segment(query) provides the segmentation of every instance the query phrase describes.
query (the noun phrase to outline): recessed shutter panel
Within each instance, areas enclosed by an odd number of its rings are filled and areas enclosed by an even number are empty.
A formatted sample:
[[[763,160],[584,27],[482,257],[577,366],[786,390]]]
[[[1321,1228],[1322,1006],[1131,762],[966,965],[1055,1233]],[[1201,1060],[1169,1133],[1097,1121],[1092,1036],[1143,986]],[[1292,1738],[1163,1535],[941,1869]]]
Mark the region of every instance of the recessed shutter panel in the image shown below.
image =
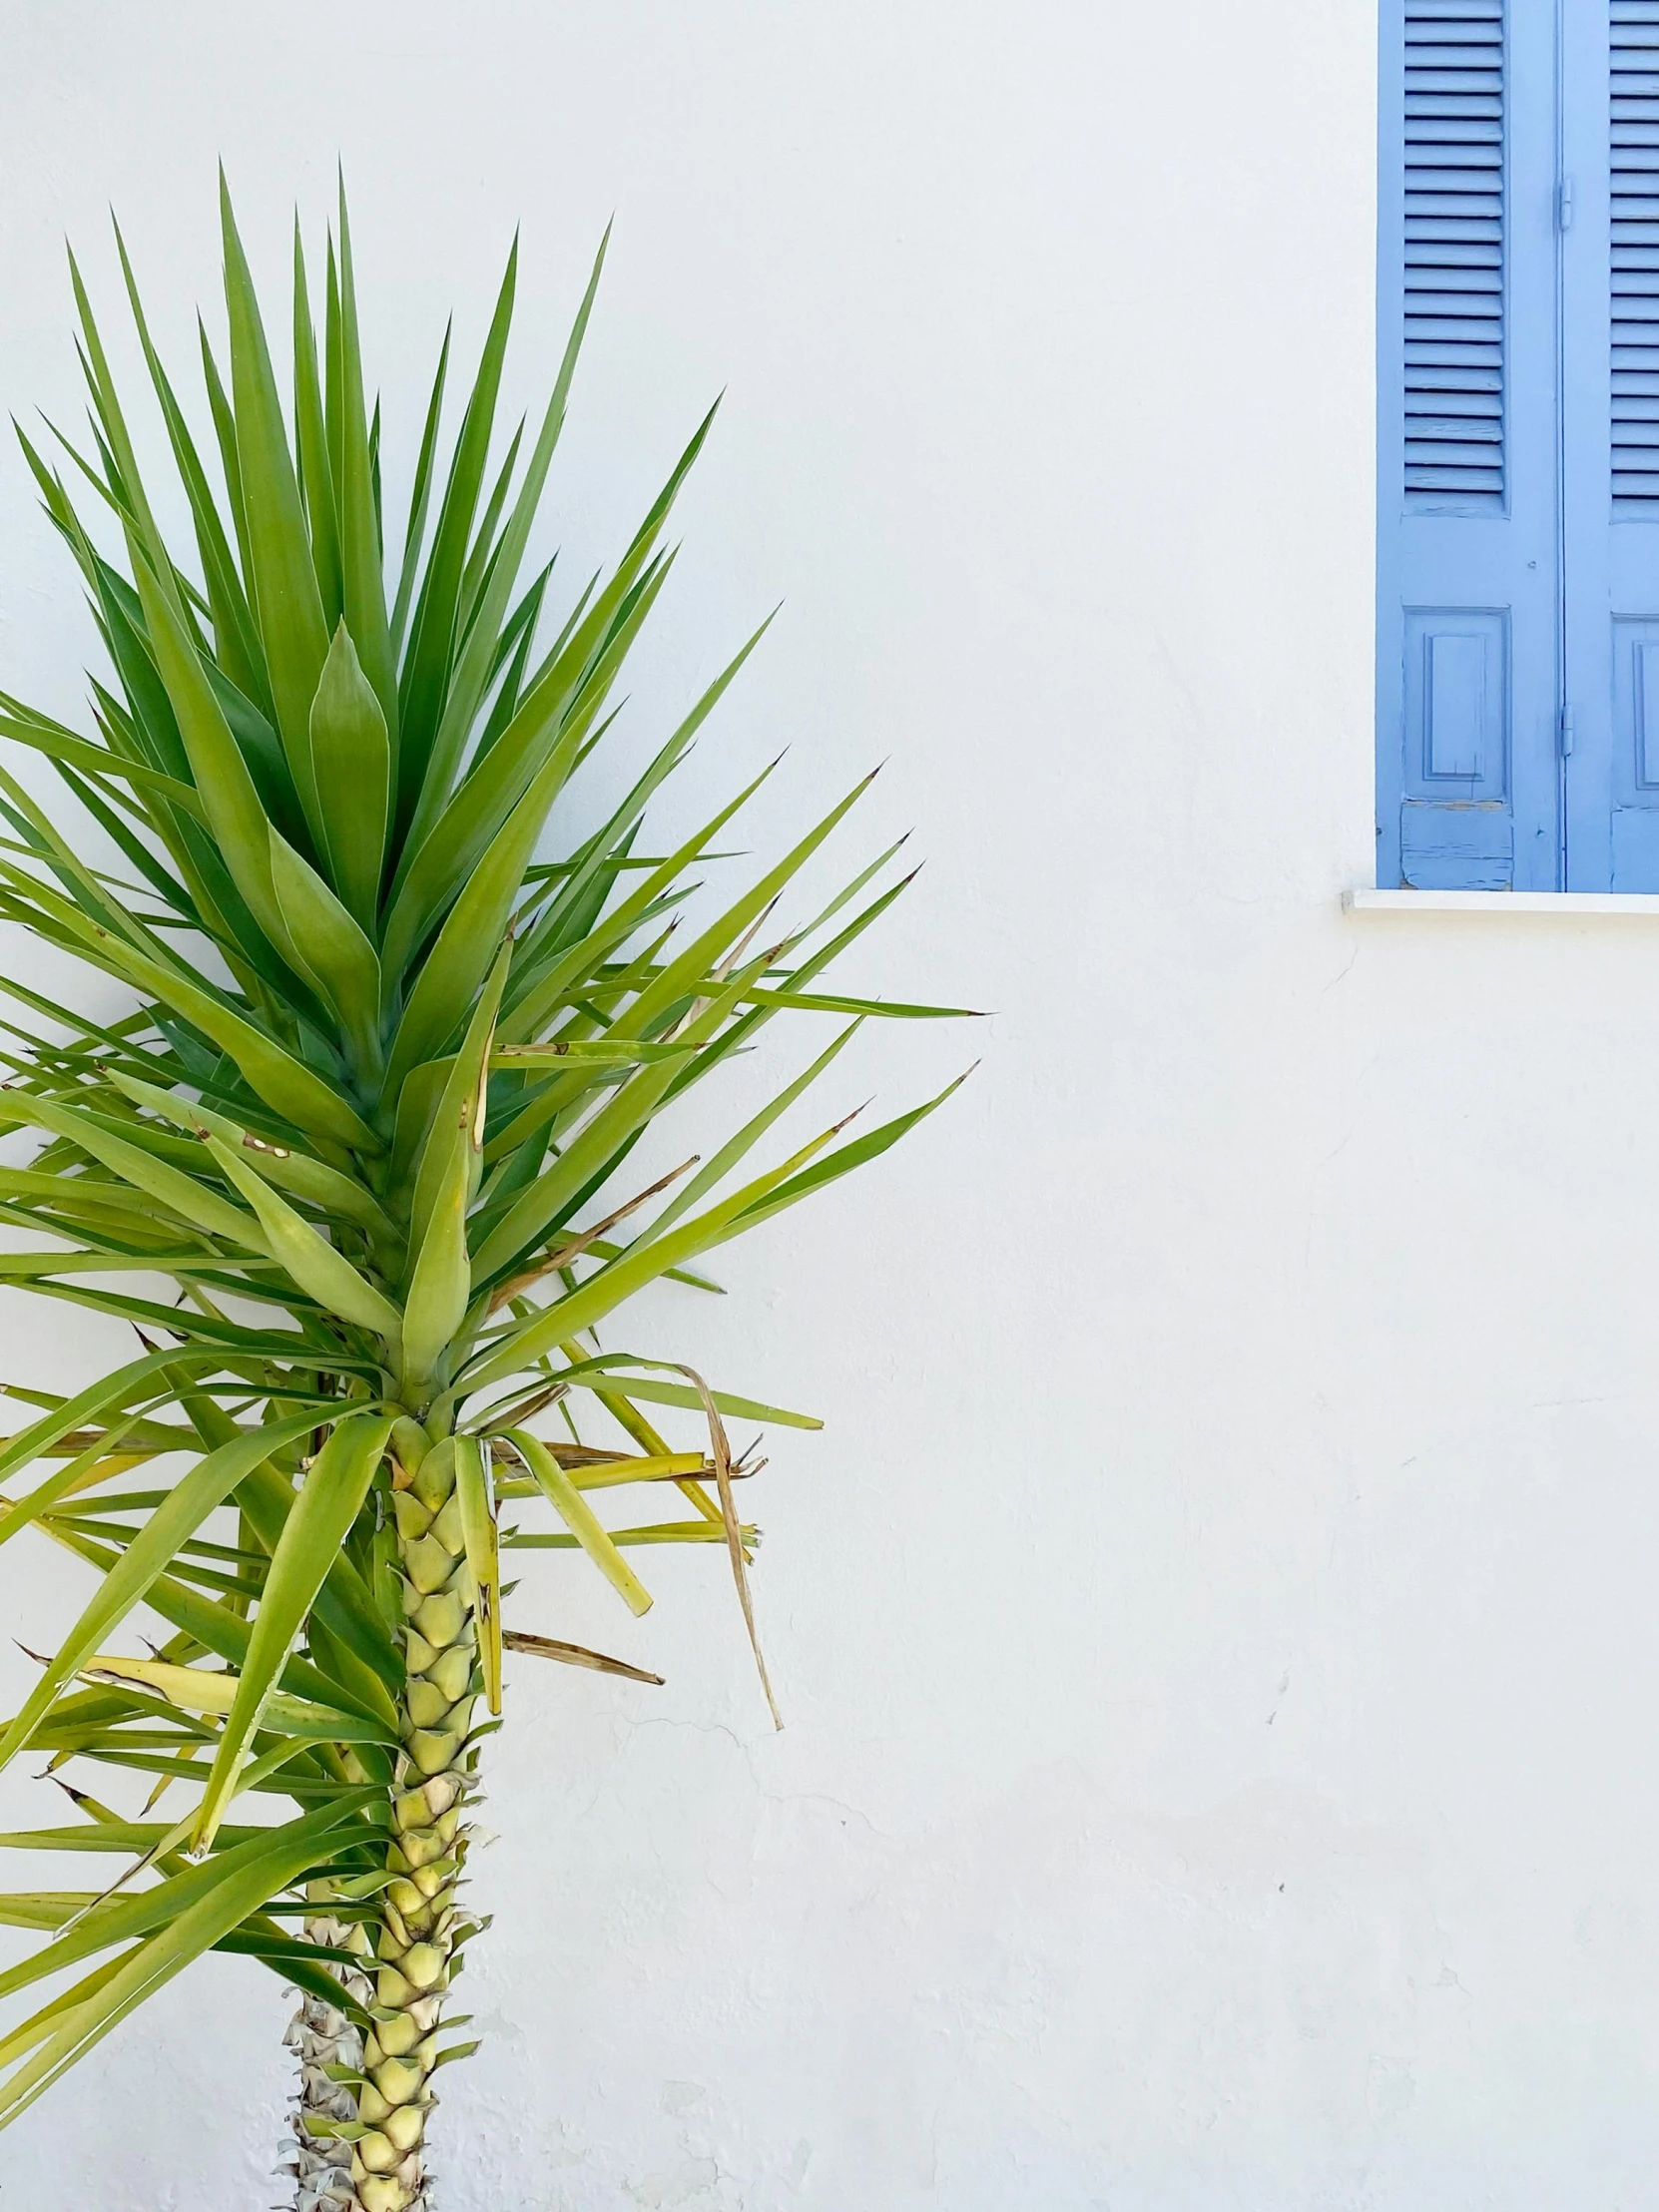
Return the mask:
[[[1556,680],[1552,240],[1535,201],[1553,170],[1553,106],[1535,92],[1553,81],[1553,36],[1537,0],[1384,0],[1383,105],[1380,251],[1379,882],[1426,888],[1553,888],[1558,880],[1559,832],[1553,733]]]

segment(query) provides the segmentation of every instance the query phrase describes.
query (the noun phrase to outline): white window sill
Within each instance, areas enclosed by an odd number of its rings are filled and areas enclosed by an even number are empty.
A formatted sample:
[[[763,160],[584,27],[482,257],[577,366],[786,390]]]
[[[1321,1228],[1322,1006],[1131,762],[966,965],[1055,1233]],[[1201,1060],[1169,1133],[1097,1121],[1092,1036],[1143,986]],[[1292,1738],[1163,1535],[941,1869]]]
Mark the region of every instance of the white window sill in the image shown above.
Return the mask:
[[[1470,913],[1490,916],[1528,914],[1573,918],[1586,915],[1659,916],[1659,894],[1564,892],[1524,892],[1354,888],[1343,892],[1344,909],[1355,912],[1429,913]]]

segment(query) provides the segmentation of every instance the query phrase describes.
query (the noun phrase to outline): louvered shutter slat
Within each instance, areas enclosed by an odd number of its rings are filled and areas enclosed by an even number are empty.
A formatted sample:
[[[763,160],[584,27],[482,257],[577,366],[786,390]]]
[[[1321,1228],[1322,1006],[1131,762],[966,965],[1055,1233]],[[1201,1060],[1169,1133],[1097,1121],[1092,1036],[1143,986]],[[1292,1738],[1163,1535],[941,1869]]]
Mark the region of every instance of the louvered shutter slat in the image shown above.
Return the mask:
[[[1501,407],[1499,395],[1489,392],[1468,392],[1453,388],[1436,390],[1426,396],[1412,408],[1412,420],[1438,419],[1450,416],[1501,424]]]

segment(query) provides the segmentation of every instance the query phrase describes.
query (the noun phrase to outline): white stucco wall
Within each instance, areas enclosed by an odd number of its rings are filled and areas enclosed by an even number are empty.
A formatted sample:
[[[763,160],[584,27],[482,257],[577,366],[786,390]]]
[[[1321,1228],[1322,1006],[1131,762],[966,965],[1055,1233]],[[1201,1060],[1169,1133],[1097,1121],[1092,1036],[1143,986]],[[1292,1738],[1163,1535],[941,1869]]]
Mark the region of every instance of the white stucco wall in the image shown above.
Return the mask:
[[[60,235],[73,234],[115,312],[103,208],[113,197],[174,350],[214,281],[213,158],[226,154],[259,265],[279,281],[291,198],[318,220],[343,152],[393,454],[406,449],[445,304],[474,344],[511,225],[525,224],[518,394],[532,396],[610,211],[616,248],[558,482],[572,574],[614,548],[711,392],[731,395],[683,515],[689,545],[629,714],[642,744],[780,593],[787,612],[701,756],[707,791],[791,743],[754,832],[770,840],[884,755],[865,837],[916,825],[929,866],[860,978],[999,1009],[979,1034],[866,1033],[841,1091],[899,1103],[984,1049],[973,1085],[899,1156],[726,1257],[727,1304],[651,1305],[631,1335],[681,1347],[728,1383],[823,1411],[824,1438],[776,1437],[758,1603],[790,1729],[771,1736],[718,1560],[654,1561],[659,1607],[637,1630],[566,1562],[530,1566],[521,1615],[659,1664],[665,1692],[519,1667],[477,1888],[499,1919],[464,1986],[489,2045],[440,2123],[445,2212],[1634,2212],[1659,2204],[1655,1754],[1659,1405],[1659,921],[1344,917],[1338,894],[1371,864],[1373,9],[1354,0],[1122,2],[632,0],[621,6],[0,2],[0,399],[76,412]],[[213,1960],[0,2142],[4,2212],[207,2212],[261,2205],[284,2079],[281,1993],[252,1965]],[[17,462],[0,462],[0,685],[69,709],[91,633]],[[6,1629],[40,1642],[78,1584],[22,1546],[0,1557]],[[90,1350],[49,1306],[5,1305],[6,1371],[75,1376]],[[44,1790],[6,1785],[6,1822],[50,1816]]]

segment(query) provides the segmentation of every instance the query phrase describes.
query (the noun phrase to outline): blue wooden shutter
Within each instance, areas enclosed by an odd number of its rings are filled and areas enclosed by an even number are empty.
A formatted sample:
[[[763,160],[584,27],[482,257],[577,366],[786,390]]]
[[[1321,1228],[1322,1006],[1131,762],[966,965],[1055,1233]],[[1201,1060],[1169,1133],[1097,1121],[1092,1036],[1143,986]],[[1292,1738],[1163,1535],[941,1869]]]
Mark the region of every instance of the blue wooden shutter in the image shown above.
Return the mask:
[[[1556,765],[1557,629],[1554,267],[1548,184],[1554,173],[1554,46],[1546,8],[1497,0],[1386,0],[1382,10],[1382,159],[1380,224],[1379,883],[1422,887],[1551,888],[1560,880],[1559,780]]]
[[[1575,743],[1566,765],[1568,885],[1572,888],[1659,892],[1659,0],[1601,0],[1601,5],[1565,9],[1562,48],[1563,175],[1570,183],[1571,219],[1562,236],[1562,389],[1565,532],[1565,696]]]

